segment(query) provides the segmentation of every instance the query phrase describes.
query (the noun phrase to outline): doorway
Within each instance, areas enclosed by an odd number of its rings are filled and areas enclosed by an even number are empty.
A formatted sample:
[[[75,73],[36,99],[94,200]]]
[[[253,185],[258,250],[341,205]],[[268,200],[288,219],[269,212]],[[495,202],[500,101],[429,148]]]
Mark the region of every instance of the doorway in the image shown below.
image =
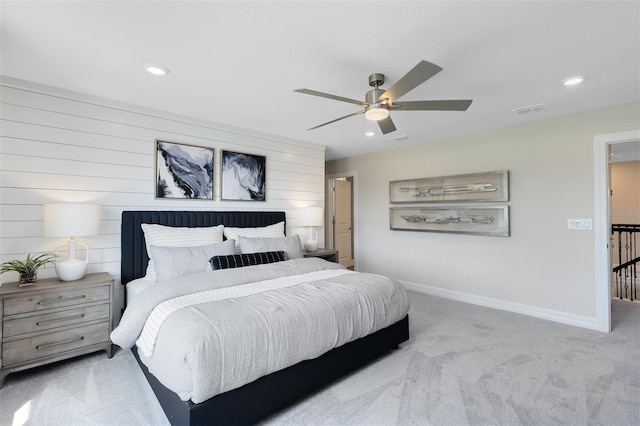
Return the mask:
[[[327,246],[338,251],[339,263],[349,269],[356,270],[355,253],[355,246],[357,226],[355,210],[356,178],[354,173],[346,173],[344,174],[327,176],[327,187],[326,201],[327,209],[326,226],[327,234],[325,239],[327,242]]]
[[[611,332],[611,283],[612,275],[610,234],[611,226],[611,201],[610,154],[611,148],[618,144],[632,142],[640,143],[640,130],[596,136],[594,140],[594,169],[595,191],[595,204],[596,208],[594,220],[595,241],[596,279],[596,312],[597,330],[605,332]]]
[[[613,271],[612,284],[612,298],[638,302],[637,297],[638,267],[640,266],[637,262],[640,239],[640,140],[632,142],[618,143],[610,145],[610,169],[611,195],[610,206],[611,228],[611,250]]]

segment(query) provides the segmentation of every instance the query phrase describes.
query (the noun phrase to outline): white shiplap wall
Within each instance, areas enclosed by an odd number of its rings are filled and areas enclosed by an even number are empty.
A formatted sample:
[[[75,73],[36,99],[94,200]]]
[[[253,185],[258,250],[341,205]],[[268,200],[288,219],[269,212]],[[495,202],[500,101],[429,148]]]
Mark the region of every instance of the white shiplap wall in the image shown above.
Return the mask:
[[[0,76],[0,262],[24,258],[27,253],[51,251],[65,242],[65,238],[43,238],[42,233],[43,204],[53,202],[87,202],[100,204],[102,208],[101,234],[97,236],[79,238],[92,248],[90,272],[106,271],[120,279],[120,219],[122,210],[282,210],[287,213],[288,235],[304,232],[297,220],[299,207],[310,206],[324,207],[324,146],[283,139],[240,129],[234,129],[208,122],[128,105]],[[214,201],[154,199],[155,181],[155,139],[215,148]],[[220,201],[220,149],[267,156],[266,187],[267,202],[242,202]],[[45,268],[38,273],[43,278],[56,276],[53,268]],[[9,273],[0,276],[2,282],[17,280],[17,275]]]

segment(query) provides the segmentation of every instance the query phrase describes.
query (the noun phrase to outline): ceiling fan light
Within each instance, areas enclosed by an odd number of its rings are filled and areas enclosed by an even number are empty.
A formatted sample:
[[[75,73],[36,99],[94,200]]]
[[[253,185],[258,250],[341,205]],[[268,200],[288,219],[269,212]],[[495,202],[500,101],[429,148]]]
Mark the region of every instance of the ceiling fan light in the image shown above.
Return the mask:
[[[386,119],[389,115],[389,112],[387,108],[381,107],[370,107],[365,111],[365,115],[366,119],[374,121],[378,121]]]

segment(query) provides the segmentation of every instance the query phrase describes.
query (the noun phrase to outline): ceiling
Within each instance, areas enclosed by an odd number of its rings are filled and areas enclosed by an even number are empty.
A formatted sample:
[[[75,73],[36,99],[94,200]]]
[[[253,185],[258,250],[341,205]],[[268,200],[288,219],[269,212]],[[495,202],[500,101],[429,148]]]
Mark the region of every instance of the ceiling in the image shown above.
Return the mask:
[[[0,74],[286,138],[326,145],[328,160],[451,137],[640,100],[640,2],[636,1],[274,1],[148,1],[68,1],[1,1],[1,49]],[[296,93],[292,90],[306,88],[364,101],[370,73],[385,73],[388,88],[421,60],[431,61],[445,69],[399,100],[474,99],[467,112],[413,111],[391,111],[398,131],[383,136],[376,123],[358,115],[315,130],[306,129],[360,110],[357,105]],[[147,74],[144,64],[159,64],[171,70],[164,78]],[[548,109],[519,115],[512,109],[546,102]],[[587,75],[585,83],[565,88],[560,82],[573,75]],[[401,142],[390,138],[407,135]],[[377,133],[371,137],[364,136],[370,130]]]

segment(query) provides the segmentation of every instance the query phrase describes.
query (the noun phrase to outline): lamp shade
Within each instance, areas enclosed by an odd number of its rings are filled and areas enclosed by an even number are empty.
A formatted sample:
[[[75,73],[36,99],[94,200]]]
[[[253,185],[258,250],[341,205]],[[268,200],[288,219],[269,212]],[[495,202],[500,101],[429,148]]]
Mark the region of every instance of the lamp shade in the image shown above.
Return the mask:
[[[44,204],[44,215],[43,234],[47,237],[70,237],[98,235],[100,226],[100,214],[101,210],[99,205],[87,204],[59,203],[61,204]]]
[[[300,216],[300,224],[307,227],[322,226],[324,225],[324,209],[320,207],[307,207],[301,209]]]

